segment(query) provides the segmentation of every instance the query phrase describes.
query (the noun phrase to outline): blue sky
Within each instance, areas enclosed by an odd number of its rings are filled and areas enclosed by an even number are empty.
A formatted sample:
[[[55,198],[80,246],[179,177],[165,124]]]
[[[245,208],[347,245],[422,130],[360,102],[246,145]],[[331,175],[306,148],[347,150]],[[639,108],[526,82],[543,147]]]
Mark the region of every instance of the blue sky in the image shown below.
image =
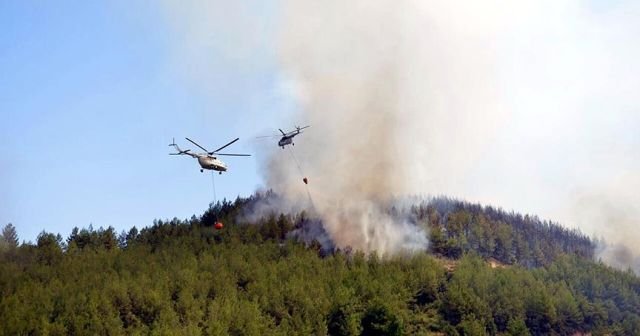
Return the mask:
[[[186,218],[202,212],[213,198],[210,174],[201,174],[194,159],[168,156],[170,138],[185,146],[185,135],[213,149],[236,137],[242,140],[228,149],[236,152],[254,152],[250,139],[258,131],[278,126],[280,114],[289,106],[277,93],[275,63],[267,52],[241,60],[251,71],[213,52],[208,58],[209,72],[218,75],[210,81],[212,90],[196,85],[185,69],[197,72],[197,66],[175,52],[175,41],[181,37],[167,20],[166,9],[142,2],[133,5],[128,2],[54,2],[4,1],[0,4],[0,184],[0,226],[10,222],[15,225],[22,240],[33,241],[41,230],[68,235],[73,227],[114,227],[119,230],[150,225],[155,218]],[[218,198],[250,195],[261,183],[256,158],[225,158],[232,171],[216,179]]]

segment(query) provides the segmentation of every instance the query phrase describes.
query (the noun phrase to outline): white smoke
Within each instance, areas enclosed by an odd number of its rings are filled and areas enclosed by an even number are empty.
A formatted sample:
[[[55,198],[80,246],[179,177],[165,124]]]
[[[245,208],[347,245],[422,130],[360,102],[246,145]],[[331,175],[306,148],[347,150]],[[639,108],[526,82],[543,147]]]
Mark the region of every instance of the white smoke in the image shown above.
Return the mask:
[[[597,237],[603,237],[605,241],[599,242],[596,256],[609,265],[622,269],[630,268],[640,275],[640,255],[638,227],[640,223],[640,205],[637,200],[640,189],[640,176],[629,174],[621,176],[614,176],[607,179],[607,184],[598,189],[594,187],[587,190],[580,190],[575,192],[573,214],[584,227],[591,226]]]
[[[458,187],[467,171],[478,158],[506,117],[504,88],[495,72],[499,61],[499,46],[492,42],[514,19],[509,13],[522,14],[523,8],[507,4],[494,13],[499,6],[474,6],[457,9],[447,2],[398,1],[373,1],[291,1],[284,4],[280,54],[284,70],[295,85],[294,96],[300,105],[299,121],[315,125],[301,140],[304,145],[296,150],[312,181],[310,188],[326,228],[337,246],[389,254],[426,248],[426,233],[419,227],[389,216],[384,209],[398,196],[439,192],[446,187]],[[303,189],[293,166],[274,155],[268,168],[267,184],[293,200],[302,197]]]
[[[313,190],[329,204],[339,205],[320,210],[336,238],[364,249],[379,249],[387,243],[369,239],[360,232],[371,225],[368,217],[352,209],[350,219],[336,220],[343,211],[382,197],[412,193],[449,194],[558,218],[569,225],[580,227],[589,234],[606,231],[605,237],[616,244],[624,234],[638,241],[637,231],[628,231],[627,223],[638,220],[637,208],[626,209],[625,219],[598,222],[575,213],[577,190],[593,192],[609,182],[612,176],[635,173],[639,156],[627,157],[640,143],[638,101],[632,90],[639,84],[638,47],[634,39],[639,34],[638,5],[621,3],[608,8],[596,8],[579,1],[458,2],[438,1],[295,1],[285,2],[281,56],[285,71],[299,87],[293,91],[301,106],[300,120],[320,126],[318,133],[308,135],[302,161],[309,163],[308,173],[317,180]],[[625,195],[626,185],[606,193],[609,201],[618,204],[638,203],[639,194]],[[269,185],[279,186],[285,174],[276,173],[277,181],[268,178]],[[582,207],[578,210],[604,212],[603,208]],[[375,228],[384,231],[384,215]],[[277,162],[271,168],[288,170]],[[353,222],[356,227],[344,227],[346,222]]]

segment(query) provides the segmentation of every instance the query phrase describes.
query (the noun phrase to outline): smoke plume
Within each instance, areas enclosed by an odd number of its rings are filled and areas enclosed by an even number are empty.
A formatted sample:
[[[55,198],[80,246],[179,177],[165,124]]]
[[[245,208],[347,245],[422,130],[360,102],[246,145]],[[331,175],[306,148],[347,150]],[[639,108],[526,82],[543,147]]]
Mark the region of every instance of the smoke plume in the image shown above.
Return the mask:
[[[309,188],[326,229],[338,247],[350,247],[367,252],[375,251],[384,255],[427,248],[426,232],[408,220],[389,216],[387,210],[398,197],[435,191],[422,187],[455,184],[491,138],[492,130],[499,126],[504,116],[500,84],[492,74],[498,60],[490,39],[501,27],[490,18],[473,15],[471,7],[457,19],[445,3],[374,1],[328,1],[320,3],[312,1],[291,1],[284,4],[280,50],[282,66],[294,89],[290,91],[299,106],[298,123],[311,123],[314,127],[301,137],[295,151],[311,181]],[[269,158],[266,184],[293,200],[304,197],[304,189],[295,167],[278,153]]]
[[[605,241],[599,241],[597,248],[597,258],[614,267],[624,270],[630,268],[640,275],[640,255],[638,248],[638,226],[640,222],[640,206],[637,202],[638,192],[640,188],[640,175],[626,175],[607,179],[607,184],[598,189],[594,189],[577,191],[575,195],[574,215],[583,227],[591,227],[596,237],[600,237]]]
[[[413,227],[392,221],[380,209],[395,196],[411,194],[448,194],[557,218],[570,226],[579,226],[588,234],[603,232],[611,244],[623,243],[622,235],[638,241],[638,234],[628,224],[639,219],[637,209],[619,209],[638,200],[638,194],[623,194],[624,189],[611,187],[605,198],[620,207],[613,210],[620,215],[595,224],[592,217],[580,215],[594,210],[603,217],[607,209],[579,202],[581,192],[596,193],[602,184],[614,187],[609,177],[622,174],[637,174],[638,157],[621,159],[621,154],[638,147],[638,102],[630,89],[638,83],[638,66],[632,55],[638,56],[639,47],[633,47],[633,36],[640,31],[629,13],[638,13],[638,5],[620,3],[605,9],[580,1],[551,2],[543,1],[499,2],[378,1],[284,1],[279,56],[289,81],[290,93],[299,105],[298,123],[311,123],[315,128],[304,135],[296,152],[313,182],[310,187],[319,212],[336,243],[370,251],[394,252],[419,245],[405,238],[424,235]],[[267,171],[267,184],[294,200],[305,196],[292,163],[272,155]],[[613,263],[616,252],[602,258]]]

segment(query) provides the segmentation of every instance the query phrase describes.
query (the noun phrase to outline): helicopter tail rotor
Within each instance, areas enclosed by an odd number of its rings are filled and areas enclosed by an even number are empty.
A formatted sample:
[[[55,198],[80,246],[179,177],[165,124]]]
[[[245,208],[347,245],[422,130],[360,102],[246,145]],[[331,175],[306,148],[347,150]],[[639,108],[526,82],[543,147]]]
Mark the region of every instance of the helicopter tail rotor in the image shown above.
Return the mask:
[[[175,142],[175,137],[174,139],[173,137],[171,145],[170,143],[169,146],[173,147],[176,149],[177,153],[171,153],[168,155],[181,155],[186,154],[191,151],[190,150],[190,149],[185,150],[181,150],[177,144]]]

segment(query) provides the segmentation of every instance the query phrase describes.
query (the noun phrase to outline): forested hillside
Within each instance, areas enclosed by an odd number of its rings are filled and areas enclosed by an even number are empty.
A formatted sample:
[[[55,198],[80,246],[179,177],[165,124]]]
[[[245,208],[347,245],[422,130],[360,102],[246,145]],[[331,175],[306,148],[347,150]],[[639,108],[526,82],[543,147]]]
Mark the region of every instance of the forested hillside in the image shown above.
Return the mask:
[[[407,217],[431,231],[430,251],[408,256],[382,258],[346,249],[339,250],[318,241],[299,242],[307,226],[318,224],[303,213],[293,214],[268,213],[248,220],[244,213],[274,194],[267,194],[218,204],[200,216],[185,220],[157,221],[150,227],[118,234],[112,229],[74,229],[66,239],[57,234],[43,232],[34,244],[21,244],[5,229],[0,251],[0,335],[199,335],[399,335],[403,334],[468,335],[571,335],[581,333],[624,335],[640,335],[640,280],[632,272],[620,272],[593,260],[593,243],[584,235],[534,218],[447,199],[437,199],[401,208],[391,207],[389,212]],[[506,265],[492,269],[485,260],[494,258]],[[216,218],[226,225],[221,231],[212,228]]]
[[[569,230],[556,223],[541,220],[534,216],[506,212],[500,209],[443,198],[439,198],[412,208],[420,220],[426,220],[429,228],[432,251],[455,259],[464,253],[473,251],[484,257],[492,257],[506,264],[518,264],[528,267],[535,267],[547,265],[563,254],[573,254],[590,259],[594,257],[595,244],[588,237],[576,230]]]

